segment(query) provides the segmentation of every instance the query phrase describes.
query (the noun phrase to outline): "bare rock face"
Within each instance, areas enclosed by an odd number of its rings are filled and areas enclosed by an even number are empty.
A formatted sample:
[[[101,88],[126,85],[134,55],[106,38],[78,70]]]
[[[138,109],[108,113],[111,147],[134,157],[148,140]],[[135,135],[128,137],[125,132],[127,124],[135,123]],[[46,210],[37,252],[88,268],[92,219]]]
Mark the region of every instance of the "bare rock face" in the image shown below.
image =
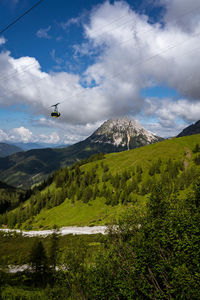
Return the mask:
[[[127,118],[121,118],[117,119],[112,119],[105,122],[89,137],[91,143],[99,143],[110,144],[120,148],[131,149],[149,144],[155,143],[159,141],[163,140],[163,138],[157,136],[143,128],[139,123],[134,120],[131,120]]]
[[[177,137],[181,137],[195,134],[199,134],[200,132],[200,120],[196,122],[196,123],[189,126],[184,129],[183,130],[180,134],[177,135]]]

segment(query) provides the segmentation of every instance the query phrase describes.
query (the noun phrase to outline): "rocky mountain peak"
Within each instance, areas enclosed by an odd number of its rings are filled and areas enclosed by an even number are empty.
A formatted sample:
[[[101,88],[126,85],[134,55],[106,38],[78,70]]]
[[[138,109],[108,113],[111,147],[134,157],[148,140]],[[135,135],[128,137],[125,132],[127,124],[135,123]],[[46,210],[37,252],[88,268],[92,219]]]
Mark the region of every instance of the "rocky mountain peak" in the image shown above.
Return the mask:
[[[117,147],[126,149],[130,149],[160,141],[162,138],[156,136],[152,133],[144,128],[136,121],[132,119],[126,118],[119,118],[113,119],[108,120],[101,125],[89,138],[91,142],[96,143],[102,143],[111,144]]]

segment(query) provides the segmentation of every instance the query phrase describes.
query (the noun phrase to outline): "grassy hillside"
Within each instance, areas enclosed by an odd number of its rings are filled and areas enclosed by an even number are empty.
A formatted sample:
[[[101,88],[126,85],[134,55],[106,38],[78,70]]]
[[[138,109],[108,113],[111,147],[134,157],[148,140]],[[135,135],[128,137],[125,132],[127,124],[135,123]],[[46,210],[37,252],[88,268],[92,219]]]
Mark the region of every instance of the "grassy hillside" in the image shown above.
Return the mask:
[[[197,146],[200,142],[200,134],[179,138],[175,138],[158,143],[127,151],[105,155],[103,159],[57,171],[54,175],[50,186],[46,186],[42,191],[36,190],[29,200],[24,205],[10,213],[1,217],[1,223],[28,229],[49,228],[55,224],[59,226],[78,225],[92,225],[113,223],[115,219],[124,211],[135,206],[144,212],[146,200],[149,196],[155,183],[166,186],[166,192],[171,197],[185,198],[195,180],[200,174],[199,148]]]

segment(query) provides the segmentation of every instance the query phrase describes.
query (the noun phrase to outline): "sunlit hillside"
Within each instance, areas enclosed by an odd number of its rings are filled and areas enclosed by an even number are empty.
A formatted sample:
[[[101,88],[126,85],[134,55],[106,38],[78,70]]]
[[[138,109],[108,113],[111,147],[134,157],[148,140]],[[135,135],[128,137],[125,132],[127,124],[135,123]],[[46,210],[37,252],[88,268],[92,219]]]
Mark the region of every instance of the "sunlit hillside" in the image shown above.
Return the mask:
[[[22,205],[18,208],[1,216],[1,224],[6,224],[11,227],[19,227],[27,229],[50,228],[57,224],[59,227],[73,225],[93,225],[114,223],[122,211],[126,210],[133,206],[138,207],[143,211],[145,211],[146,200],[156,183],[166,187],[166,192],[169,197],[175,197],[184,198],[198,175],[200,175],[200,170],[199,159],[200,155],[198,143],[200,142],[200,134],[186,137],[169,139],[159,143],[146,146],[132,150],[104,155],[97,155],[92,157],[91,162],[86,161],[75,165],[69,168],[61,169],[55,172],[48,182],[43,184],[43,186],[35,190],[31,197]]]

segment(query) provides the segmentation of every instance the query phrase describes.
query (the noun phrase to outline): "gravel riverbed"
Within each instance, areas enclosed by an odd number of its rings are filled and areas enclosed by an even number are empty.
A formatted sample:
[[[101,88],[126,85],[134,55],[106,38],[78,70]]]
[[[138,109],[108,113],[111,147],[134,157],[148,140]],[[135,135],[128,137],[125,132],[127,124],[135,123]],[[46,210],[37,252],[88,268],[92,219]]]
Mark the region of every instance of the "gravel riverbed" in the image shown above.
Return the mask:
[[[92,234],[98,234],[96,233],[106,234],[107,226],[95,226],[91,227],[87,226],[80,227],[74,226],[70,226],[68,227],[63,227],[59,229],[59,233],[62,235],[73,234],[73,235]],[[0,231],[7,233],[8,232],[15,232],[20,233],[24,236],[30,236],[28,237],[39,236],[46,236],[50,235],[55,231],[53,230],[35,230],[27,231],[15,229],[0,229]]]

